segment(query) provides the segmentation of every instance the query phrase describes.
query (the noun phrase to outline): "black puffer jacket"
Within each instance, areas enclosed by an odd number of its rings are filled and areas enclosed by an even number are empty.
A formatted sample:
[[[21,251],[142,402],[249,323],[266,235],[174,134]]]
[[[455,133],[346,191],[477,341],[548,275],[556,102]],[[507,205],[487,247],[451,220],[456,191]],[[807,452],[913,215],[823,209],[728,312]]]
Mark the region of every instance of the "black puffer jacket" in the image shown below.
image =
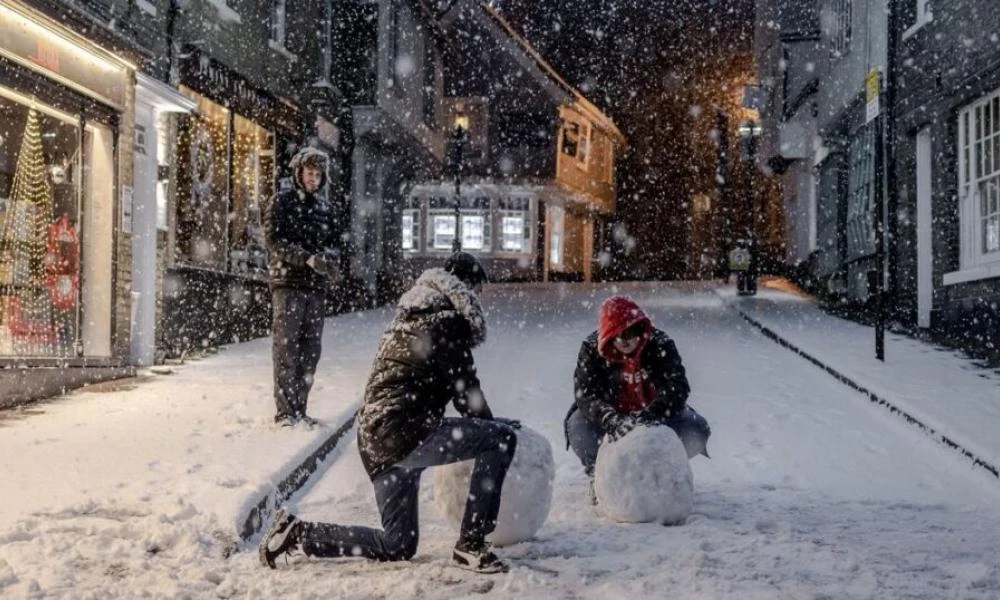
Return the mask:
[[[450,401],[463,416],[491,419],[492,415],[481,391],[471,350],[485,340],[486,328],[482,308],[474,292],[458,279],[442,269],[426,270],[399,300],[397,314],[383,335],[365,392],[365,402],[358,416],[358,446],[364,466],[372,478],[405,457],[439,426]]]
[[[574,375],[575,401],[570,408],[567,418],[576,410],[582,410],[587,418],[595,424],[600,424],[609,413],[616,412],[622,378],[622,371],[619,365],[602,357],[598,350],[598,333],[596,330],[582,342]],[[648,404],[643,412],[651,418],[660,419],[679,414],[685,408],[690,389],[680,356],[672,339],[664,331],[653,328],[651,337],[640,353],[640,363],[656,390],[655,398]]]
[[[338,256],[344,230],[343,218],[325,198],[307,192],[303,189],[296,173],[294,187],[279,192],[269,206],[265,214],[264,224],[268,255],[269,278],[272,287],[291,287],[322,290],[326,289],[330,282],[328,278],[318,273],[306,264],[310,256],[328,251]]]

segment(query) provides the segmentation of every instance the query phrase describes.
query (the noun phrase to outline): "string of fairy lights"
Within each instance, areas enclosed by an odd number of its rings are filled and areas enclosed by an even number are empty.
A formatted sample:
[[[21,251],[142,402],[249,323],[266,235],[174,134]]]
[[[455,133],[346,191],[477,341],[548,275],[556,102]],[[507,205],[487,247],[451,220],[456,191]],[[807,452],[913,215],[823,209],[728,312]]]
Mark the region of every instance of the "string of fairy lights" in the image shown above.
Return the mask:
[[[20,324],[28,346],[20,349],[23,354],[47,355],[53,353],[54,335],[48,335],[52,322],[52,309],[45,284],[45,260],[47,232],[53,214],[53,193],[47,179],[38,112],[33,107],[28,112],[21,148],[18,157],[10,197],[0,233],[0,300],[4,327]],[[14,350],[9,339],[0,339],[0,354]]]

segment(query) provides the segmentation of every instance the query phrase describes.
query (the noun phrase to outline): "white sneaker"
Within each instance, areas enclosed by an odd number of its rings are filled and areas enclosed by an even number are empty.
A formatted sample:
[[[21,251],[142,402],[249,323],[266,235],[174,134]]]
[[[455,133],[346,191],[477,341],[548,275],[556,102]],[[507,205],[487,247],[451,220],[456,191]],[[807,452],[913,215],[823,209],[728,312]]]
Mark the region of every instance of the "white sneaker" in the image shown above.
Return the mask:
[[[488,543],[483,543],[477,547],[462,548],[461,542],[453,549],[453,562],[457,567],[484,574],[495,574],[509,571],[509,566],[492,552]]]

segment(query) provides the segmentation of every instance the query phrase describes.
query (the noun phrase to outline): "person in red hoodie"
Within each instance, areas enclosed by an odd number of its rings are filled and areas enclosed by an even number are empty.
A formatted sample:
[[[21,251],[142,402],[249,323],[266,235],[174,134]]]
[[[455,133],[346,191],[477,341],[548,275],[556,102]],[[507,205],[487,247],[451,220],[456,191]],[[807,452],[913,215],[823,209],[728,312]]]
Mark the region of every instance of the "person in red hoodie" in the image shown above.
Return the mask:
[[[689,458],[699,454],[708,455],[706,449],[710,428],[706,420],[686,403],[690,390],[682,362],[673,340],[663,331],[654,327],[651,321],[635,302],[625,296],[614,296],[605,300],[600,309],[599,329],[588,336],[581,345],[574,375],[575,400],[565,420],[566,441],[580,459],[588,476],[592,479],[598,450],[605,434],[616,440],[641,424],[663,424],[671,427],[683,442]]]

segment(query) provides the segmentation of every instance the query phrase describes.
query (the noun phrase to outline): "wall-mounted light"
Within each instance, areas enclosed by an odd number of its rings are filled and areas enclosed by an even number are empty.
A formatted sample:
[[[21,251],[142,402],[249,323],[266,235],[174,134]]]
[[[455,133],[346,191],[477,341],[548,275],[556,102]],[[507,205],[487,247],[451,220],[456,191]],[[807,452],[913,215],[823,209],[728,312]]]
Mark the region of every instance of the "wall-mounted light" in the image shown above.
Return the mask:
[[[456,115],[454,119],[453,127],[457,129],[468,131],[470,122],[468,115],[467,115],[460,111]]]

